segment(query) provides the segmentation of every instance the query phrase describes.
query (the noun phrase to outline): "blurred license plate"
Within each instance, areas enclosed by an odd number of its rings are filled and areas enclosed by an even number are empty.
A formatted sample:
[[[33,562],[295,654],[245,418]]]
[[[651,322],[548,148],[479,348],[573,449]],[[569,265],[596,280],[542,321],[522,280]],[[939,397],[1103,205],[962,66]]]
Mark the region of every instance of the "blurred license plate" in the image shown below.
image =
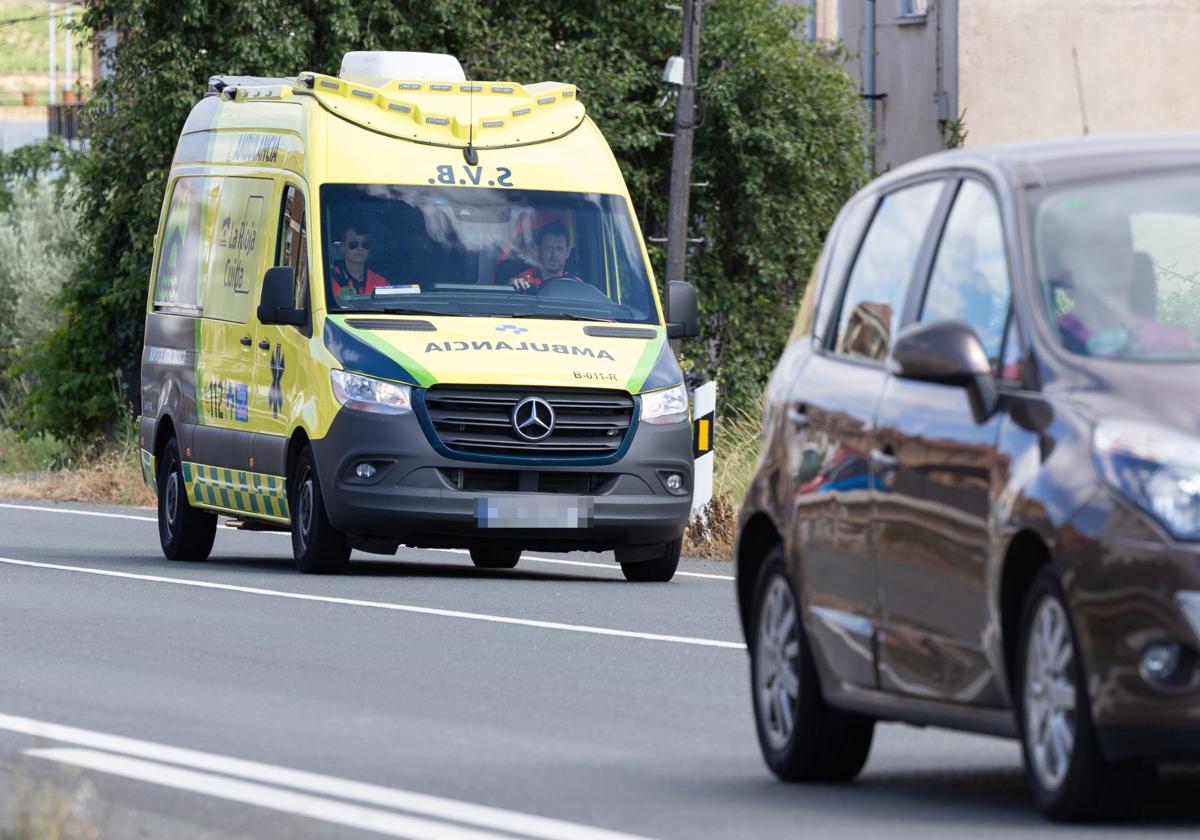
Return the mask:
[[[592,514],[592,499],[566,496],[549,499],[540,495],[536,502],[531,499],[516,497],[501,497],[481,498],[477,500],[477,525],[482,528],[541,528],[569,529],[589,527]]]

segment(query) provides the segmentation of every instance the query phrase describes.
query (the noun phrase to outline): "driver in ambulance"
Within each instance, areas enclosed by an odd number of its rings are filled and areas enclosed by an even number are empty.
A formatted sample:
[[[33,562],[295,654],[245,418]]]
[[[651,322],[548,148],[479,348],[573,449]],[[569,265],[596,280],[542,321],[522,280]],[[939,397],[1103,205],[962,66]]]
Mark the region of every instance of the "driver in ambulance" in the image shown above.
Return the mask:
[[[537,235],[538,257],[539,266],[528,268],[509,279],[510,284],[519,291],[527,291],[538,288],[547,280],[563,277],[580,282],[581,278],[573,277],[565,274],[565,264],[571,252],[568,229],[561,222],[551,222],[540,228]]]

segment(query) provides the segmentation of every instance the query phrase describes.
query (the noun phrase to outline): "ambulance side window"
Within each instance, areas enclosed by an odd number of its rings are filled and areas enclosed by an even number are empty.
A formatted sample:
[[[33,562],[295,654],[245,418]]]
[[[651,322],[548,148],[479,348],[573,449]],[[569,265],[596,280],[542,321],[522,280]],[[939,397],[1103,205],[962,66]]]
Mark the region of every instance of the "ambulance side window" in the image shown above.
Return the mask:
[[[306,309],[308,305],[308,282],[309,270],[307,250],[307,234],[305,197],[298,187],[290,184],[285,187],[280,224],[279,249],[276,265],[294,267],[295,277],[294,304],[296,309]]]
[[[198,315],[203,303],[201,281],[209,244],[204,238],[203,211],[208,194],[216,182],[213,178],[178,178],[173,187],[162,234],[154,297],[155,310],[184,310]]]

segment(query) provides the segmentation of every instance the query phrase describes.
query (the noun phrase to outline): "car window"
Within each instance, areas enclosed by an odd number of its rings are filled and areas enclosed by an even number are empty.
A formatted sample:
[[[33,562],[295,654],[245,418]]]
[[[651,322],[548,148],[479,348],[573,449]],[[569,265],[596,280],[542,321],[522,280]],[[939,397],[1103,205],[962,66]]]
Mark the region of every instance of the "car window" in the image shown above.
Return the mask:
[[[204,207],[215,200],[219,187],[218,179],[190,177],[178,179],[173,187],[164,228],[157,271],[154,301],[155,308],[186,308],[200,310],[202,303],[202,285],[205,263],[211,247],[211,228],[205,225]]]
[[[993,364],[999,361],[1011,296],[1003,233],[998,206],[989,188],[977,181],[965,179],[956,197],[939,243],[920,318],[922,322],[956,319],[967,323],[975,332]]]
[[[819,297],[813,322],[814,340],[823,345],[829,327],[833,310],[840,298],[849,265],[862,239],[863,230],[876,203],[868,198],[851,202],[834,229],[835,240],[830,245],[829,261],[823,284],[818,291]]]
[[[294,267],[295,286],[294,291],[294,306],[298,309],[306,309],[308,304],[308,265],[305,196],[295,185],[289,185],[285,188],[280,227],[278,265]]]
[[[835,351],[849,355],[879,360],[886,357],[897,329],[915,265],[925,233],[944,185],[943,181],[932,181],[898,190],[884,197],[872,221],[849,278],[839,318]]]

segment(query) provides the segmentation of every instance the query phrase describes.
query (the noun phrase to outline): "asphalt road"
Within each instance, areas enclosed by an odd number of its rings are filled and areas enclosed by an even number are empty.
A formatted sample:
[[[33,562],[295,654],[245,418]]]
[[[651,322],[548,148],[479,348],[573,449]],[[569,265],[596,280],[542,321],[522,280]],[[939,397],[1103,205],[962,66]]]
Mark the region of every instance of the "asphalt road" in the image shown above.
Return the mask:
[[[845,786],[787,786],[770,777],[758,754],[728,565],[686,560],[670,585],[626,584],[610,558],[587,554],[523,560],[515,571],[480,572],[460,553],[404,550],[393,559],[356,554],[349,575],[327,578],[293,573],[284,536],[222,529],[209,563],[171,565],[160,555],[152,511],[11,501],[0,505],[0,810],[12,824],[23,809],[44,816],[67,804],[95,837],[397,837],[455,840],[522,837],[618,840],[620,834],[662,838],[937,837],[1081,834],[1087,830],[1049,826],[1036,815],[1024,790],[1017,745],[1000,740],[892,725],[879,726],[870,762],[858,782]],[[1200,773],[1168,772],[1145,822],[1098,832],[1165,836],[1200,829]]]

